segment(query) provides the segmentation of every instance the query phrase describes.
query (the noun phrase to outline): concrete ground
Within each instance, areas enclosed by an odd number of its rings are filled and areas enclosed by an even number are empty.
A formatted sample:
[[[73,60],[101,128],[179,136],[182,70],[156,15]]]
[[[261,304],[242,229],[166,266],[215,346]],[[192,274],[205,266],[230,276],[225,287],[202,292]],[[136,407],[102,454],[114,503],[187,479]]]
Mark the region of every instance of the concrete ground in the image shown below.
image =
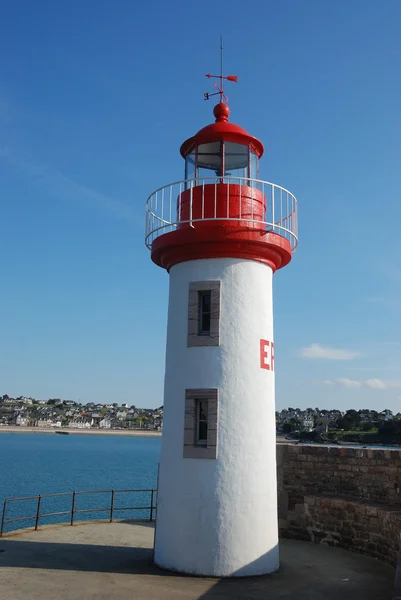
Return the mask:
[[[375,560],[335,548],[284,539],[280,544],[281,567],[278,573],[264,577],[219,580],[175,575],[159,569],[152,563],[153,529],[151,524],[117,523],[89,523],[73,526],[46,527],[40,530],[20,533],[0,538],[0,596],[2,600],[217,600],[229,598],[240,600],[391,600],[395,570]]]

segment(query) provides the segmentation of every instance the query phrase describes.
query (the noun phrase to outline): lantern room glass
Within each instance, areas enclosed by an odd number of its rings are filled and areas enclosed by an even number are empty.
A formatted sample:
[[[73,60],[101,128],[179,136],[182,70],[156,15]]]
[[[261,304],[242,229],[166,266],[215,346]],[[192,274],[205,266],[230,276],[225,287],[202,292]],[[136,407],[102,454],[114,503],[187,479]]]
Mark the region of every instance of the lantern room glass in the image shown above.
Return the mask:
[[[200,145],[185,157],[185,180],[195,179],[231,177],[257,179],[259,178],[259,159],[249,146],[226,141],[217,141]]]
[[[197,178],[202,178],[213,177],[213,175],[220,177],[222,174],[222,142],[218,141],[204,144],[198,146],[196,163],[197,169]]]
[[[191,152],[186,156],[185,161],[185,180],[195,179],[196,167],[196,154],[195,152]]]
[[[231,142],[224,142],[224,175],[226,176],[246,178],[248,177],[249,160],[249,147],[246,145],[242,145]]]
[[[250,171],[249,176],[252,180],[253,179],[259,180],[260,175],[259,168],[259,159],[257,155],[251,150],[250,149],[249,158],[250,158],[249,163],[249,171]]]

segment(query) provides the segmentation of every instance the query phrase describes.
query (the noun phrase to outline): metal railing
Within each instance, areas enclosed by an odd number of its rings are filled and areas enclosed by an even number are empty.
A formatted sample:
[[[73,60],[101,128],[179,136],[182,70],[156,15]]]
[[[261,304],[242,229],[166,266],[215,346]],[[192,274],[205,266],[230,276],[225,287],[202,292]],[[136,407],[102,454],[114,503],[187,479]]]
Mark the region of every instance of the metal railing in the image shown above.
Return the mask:
[[[76,515],[103,512],[108,513],[107,520],[112,523],[115,513],[119,511],[149,511],[149,515],[145,518],[134,519],[140,521],[154,521],[156,510],[156,489],[136,490],[102,490],[80,491],[66,492],[16,498],[7,498],[4,502],[3,506],[0,530],[0,538],[5,532],[5,525],[11,523],[30,520],[34,521],[33,529],[37,531],[41,519],[52,517],[59,517],[67,515],[69,524],[73,526],[75,521]],[[106,507],[86,508],[77,508],[77,497],[92,494],[110,494],[110,502]],[[116,506],[116,499],[118,494],[127,494],[129,493],[142,494],[144,493],[149,494],[149,504],[145,506]],[[7,511],[12,503],[28,501],[36,501],[35,514],[26,516],[19,516],[11,518],[7,518]],[[47,498],[57,498],[71,496],[71,502],[69,510],[50,512],[43,512],[43,500]],[[52,523],[60,523],[60,520]]]
[[[266,181],[237,177],[217,177],[213,178],[193,179],[174,182],[158,189],[149,196],[146,202],[146,232],[145,243],[150,250],[154,240],[161,235],[175,230],[180,224],[187,223],[194,227],[198,221],[238,221],[258,224],[267,231],[272,231],[286,238],[290,243],[291,249],[295,251],[298,241],[297,200],[289,191],[282,187]],[[225,186],[224,192],[225,196],[223,207],[221,201],[221,184]],[[183,195],[185,191],[185,203],[190,203],[182,215]],[[260,200],[263,196],[265,207],[261,215],[260,211]],[[196,195],[197,211],[193,210],[194,206],[193,201],[196,189]],[[210,201],[214,196],[214,207],[210,213]],[[234,217],[231,210],[234,202],[237,213]]]

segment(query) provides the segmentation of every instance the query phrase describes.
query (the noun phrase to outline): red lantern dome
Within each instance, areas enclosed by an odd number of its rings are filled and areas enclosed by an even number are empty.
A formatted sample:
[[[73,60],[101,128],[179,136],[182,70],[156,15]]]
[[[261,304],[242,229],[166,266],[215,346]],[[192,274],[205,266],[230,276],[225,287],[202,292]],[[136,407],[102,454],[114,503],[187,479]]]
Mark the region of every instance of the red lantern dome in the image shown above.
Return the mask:
[[[230,110],[227,104],[220,102],[214,108],[215,123],[210,124],[203,128],[194,136],[188,139],[182,144],[180,149],[181,155],[185,158],[190,153],[194,151],[197,147],[206,143],[210,143],[222,140],[240,145],[248,146],[253,153],[259,158],[263,155],[264,149],[263,144],[256,138],[250,135],[241,127],[228,121]]]

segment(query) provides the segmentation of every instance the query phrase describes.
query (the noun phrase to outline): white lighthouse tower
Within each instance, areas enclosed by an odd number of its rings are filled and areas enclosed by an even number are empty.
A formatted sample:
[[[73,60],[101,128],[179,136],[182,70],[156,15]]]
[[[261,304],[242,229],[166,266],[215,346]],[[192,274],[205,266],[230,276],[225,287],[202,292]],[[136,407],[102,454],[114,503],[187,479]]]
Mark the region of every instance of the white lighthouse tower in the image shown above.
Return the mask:
[[[275,369],[272,292],[272,273],[288,264],[297,243],[297,203],[295,197],[284,188],[259,179],[259,162],[264,150],[262,143],[242,128],[229,122],[229,111],[221,84],[224,78],[220,76],[220,101],[214,108],[215,121],[181,144],[181,154],[185,160],[185,179],[156,190],[147,201],[147,242],[154,263],[167,270],[170,276],[164,401],[164,420],[159,477],[155,547],[155,563],[164,568],[204,576],[247,576],[271,573],[279,567],[276,474]]]

